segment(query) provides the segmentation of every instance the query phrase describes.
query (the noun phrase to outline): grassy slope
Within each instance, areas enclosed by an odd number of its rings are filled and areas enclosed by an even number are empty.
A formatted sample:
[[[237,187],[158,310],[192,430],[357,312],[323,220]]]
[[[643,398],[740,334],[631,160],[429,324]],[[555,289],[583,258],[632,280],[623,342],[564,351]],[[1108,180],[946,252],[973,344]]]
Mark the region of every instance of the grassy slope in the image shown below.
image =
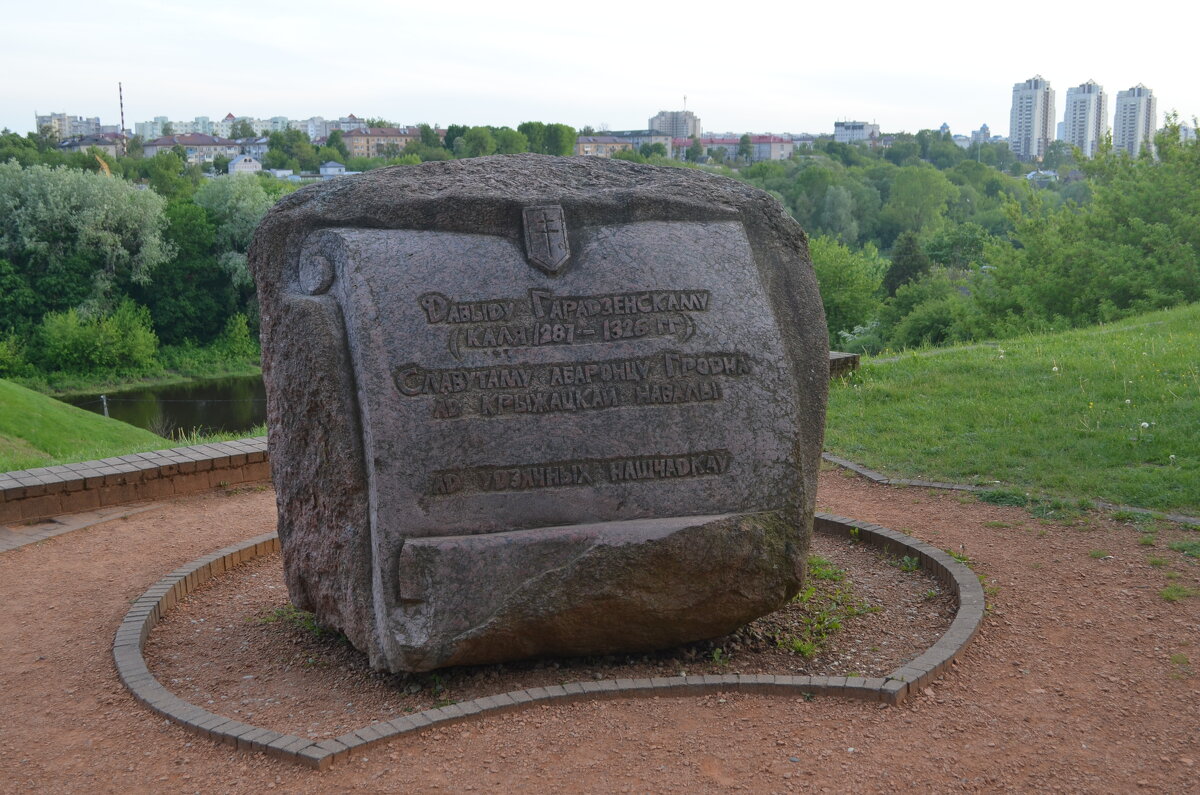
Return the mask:
[[[0,379],[0,472],[101,458],[174,446],[172,442],[142,429],[68,405],[7,381]]]
[[[930,356],[904,355],[894,362],[866,362],[856,375],[831,389],[825,448],[895,476],[924,477],[970,483],[999,483],[1066,497],[1089,497],[1152,508],[1200,515],[1200,304],[1129,319],[1119,324],[1009,340],[993,348],[949,351]]]

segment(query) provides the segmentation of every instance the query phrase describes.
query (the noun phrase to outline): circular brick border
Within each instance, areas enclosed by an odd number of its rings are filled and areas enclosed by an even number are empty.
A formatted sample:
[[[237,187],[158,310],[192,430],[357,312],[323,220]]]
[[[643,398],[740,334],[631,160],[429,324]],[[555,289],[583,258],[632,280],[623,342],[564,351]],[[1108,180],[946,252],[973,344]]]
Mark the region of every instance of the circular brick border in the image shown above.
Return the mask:
[[[151,629],[168,610],[200,584],[247,561],[280,549],[276,534],[263,535],[205,556],[169,573],[136,600],[117,631],[112,650],[119,677],[139,702],[188,730],[244,751],[261,752],[322,770],[367,746],[432,725],[458,722],[480,714],[497,714],[535,703],[560,702],[599,697],[688,696],[725,690],[780,695],[830,695],[897,705],[935,679],[965,649],[982,622],[986,604],[979,579],[967,567],[942,550],[898,532],[872,524],[818,512],[814,519],[814,531],[854,538],[896,556],[916,556],[922,568],[958,597],[958,611],[948,631],[924,653],[882,678],[727,674],[588,681],[519,690],[436,708],[369,725],[336,738],[320,741],[257,727],[211,713],[172,694],[149,672],[141,651]]]

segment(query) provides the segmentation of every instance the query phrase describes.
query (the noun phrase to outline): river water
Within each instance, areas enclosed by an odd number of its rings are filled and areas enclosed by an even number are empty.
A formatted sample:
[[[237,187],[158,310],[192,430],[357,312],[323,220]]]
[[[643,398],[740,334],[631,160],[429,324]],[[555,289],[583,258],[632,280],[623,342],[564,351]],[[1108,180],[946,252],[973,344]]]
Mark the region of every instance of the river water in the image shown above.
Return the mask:
[[[109,416],[164,436],[170,436],[178,432],[189,433],[196,429],[203,434],[222,432],[245,432],[266,421],[265,389],[260,375],[200,380],[166,386],[142,387],[126,391],[105,393]],[[65,397],[63,401],[103,415],[104,403],[99,394]]]

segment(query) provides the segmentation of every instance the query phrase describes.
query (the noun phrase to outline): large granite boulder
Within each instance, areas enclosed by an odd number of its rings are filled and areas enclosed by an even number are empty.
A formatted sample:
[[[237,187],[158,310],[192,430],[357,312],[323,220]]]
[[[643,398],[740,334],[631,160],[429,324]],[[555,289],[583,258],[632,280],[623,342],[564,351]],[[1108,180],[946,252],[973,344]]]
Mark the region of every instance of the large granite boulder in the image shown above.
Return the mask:
[[[771,196],[737,182],[694,171],[605,160],[513,155],[384,169],[303,189],[281,200],[259,227],[249,256],[260,299],[271,458],[288,588],[293,602],[347,635],[379,668],[404,672],[528,657],[647,650],[718,636],[782,605],[801,588],[811,526],[826,400],[828,357],[824,318],[803,232]]]

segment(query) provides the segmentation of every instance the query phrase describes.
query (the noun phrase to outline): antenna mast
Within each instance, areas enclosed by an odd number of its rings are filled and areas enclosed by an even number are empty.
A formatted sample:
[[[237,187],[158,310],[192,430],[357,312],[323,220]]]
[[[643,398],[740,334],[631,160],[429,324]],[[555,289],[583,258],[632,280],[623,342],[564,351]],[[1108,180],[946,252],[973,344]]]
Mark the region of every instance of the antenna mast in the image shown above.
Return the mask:
[[[121,156],[127,155],[125,132],[125,120],[123,102],[123,86],[120,81],[118,84],[119,94],[120,118],[120,123],[119,136]]]

